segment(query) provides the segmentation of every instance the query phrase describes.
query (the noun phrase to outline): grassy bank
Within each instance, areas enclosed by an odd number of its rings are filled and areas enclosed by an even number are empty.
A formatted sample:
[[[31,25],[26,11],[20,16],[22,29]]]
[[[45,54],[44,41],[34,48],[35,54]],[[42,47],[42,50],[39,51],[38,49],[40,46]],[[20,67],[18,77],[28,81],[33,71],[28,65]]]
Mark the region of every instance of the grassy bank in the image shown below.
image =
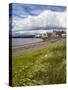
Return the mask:
[[[13,86],[22,86],[31,85],[35,85],[50,84],[54,84],[65,83],[66,81],[66,47],[65,43],[63,44],[61,44],[50,46],[46,48],[39,49],[39,50],[27,53],[26,53],[23,55],[18,56],[14,56],[12,62],[12,80]]]

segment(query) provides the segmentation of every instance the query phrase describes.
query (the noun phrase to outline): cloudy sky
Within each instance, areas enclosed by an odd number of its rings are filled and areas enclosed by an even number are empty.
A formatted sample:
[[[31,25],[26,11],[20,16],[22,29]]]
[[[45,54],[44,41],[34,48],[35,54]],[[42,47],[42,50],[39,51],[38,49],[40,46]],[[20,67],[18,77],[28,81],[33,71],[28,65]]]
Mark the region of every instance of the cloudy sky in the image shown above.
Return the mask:
[[[66,7],[64,6],[58,6],[44,5],[39,5],[33,4],[35,5],[31,4],[17,4],[16,3],[12,4],[11,3],[10,6],[11,8],[11,5],[12,5],[12,9],[10,8],[9,16],[11,19],[12,17],[12,30],[14,31],[18,31],[23,30],[21,31],[33,30],[37,30],[42,29],[40,30],[45,30],[45,28],[50,27],[66,27]]]

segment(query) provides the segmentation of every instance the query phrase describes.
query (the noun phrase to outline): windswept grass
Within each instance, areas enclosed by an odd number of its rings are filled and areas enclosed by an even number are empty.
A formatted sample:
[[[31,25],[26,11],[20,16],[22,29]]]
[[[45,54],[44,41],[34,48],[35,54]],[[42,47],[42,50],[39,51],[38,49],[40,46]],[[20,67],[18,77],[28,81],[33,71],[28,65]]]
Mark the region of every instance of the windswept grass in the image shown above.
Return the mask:
[[[48,48],[44,48],[37,51],[29,52],[30,53],[25,53],[24,55],[13,57],[12,66],[12,82],[13,86],[20,86],[33,85],[54,84],[61,84],[66,82],[66,45],[64,44],[60,44],[56,45],[50,46]]]

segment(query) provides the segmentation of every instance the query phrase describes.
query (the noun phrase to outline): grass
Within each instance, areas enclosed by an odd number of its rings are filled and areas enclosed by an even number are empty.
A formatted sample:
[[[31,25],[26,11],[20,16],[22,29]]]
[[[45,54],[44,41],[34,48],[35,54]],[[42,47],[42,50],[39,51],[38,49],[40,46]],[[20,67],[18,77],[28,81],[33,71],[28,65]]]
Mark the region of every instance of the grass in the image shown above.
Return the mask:
[[[53,84],[61,84],[66,82],[66,47],[65,43],[63,44],[61,44],[50,46],[47,48],[43,48],[36,51],[31,52],[27,53],[26,53],[23,55],[18,56],[14,56],[12,62],[12,85],[15,86],[25,86],[38,85]]]

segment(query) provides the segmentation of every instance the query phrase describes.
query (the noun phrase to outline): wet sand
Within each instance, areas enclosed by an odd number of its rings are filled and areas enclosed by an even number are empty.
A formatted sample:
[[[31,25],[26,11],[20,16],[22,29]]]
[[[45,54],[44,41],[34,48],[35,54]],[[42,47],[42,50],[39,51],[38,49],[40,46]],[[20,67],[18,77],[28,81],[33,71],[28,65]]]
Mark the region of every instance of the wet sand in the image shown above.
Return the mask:
[[[53,39],[40,42],[36,43],[23,45],[14,47],[12,47],[12,56],[22,55],[27,52],[35,51],[42,48],[46,48],[50,45],[55,45],[61,43],[62,43],[66,40],[62,38],[58,39]]]

